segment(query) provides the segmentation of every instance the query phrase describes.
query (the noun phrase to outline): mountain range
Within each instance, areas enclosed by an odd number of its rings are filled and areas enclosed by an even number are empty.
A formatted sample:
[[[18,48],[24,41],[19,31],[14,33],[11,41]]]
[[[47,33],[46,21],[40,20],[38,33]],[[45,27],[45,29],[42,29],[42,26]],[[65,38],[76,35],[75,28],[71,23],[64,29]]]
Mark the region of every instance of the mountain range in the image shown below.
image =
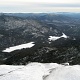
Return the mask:
[[[67,62],[71,64],[71,65],[76,64],[80,64],[80,14],[78,13],[36,13],[38,14],[34,13],[0,13],[0,64],[11,64],[9,65],[16,64],[25,64],[29,62],[33,62],[52,63],[50,62],[57,63],[63,63]],[[29,48],[23,48],[19,50],[15,50],[11,52],[2,52],[7,48],[12,47],[23,44],[29,43],[30,42],[34,42],[35,45],[33,47]],[[55,40],[50,41],[49,38],[51,36],[59,37],[63,35],[63,32],[67,37],[68,38],[61,37],[61,38],[54,41]]]

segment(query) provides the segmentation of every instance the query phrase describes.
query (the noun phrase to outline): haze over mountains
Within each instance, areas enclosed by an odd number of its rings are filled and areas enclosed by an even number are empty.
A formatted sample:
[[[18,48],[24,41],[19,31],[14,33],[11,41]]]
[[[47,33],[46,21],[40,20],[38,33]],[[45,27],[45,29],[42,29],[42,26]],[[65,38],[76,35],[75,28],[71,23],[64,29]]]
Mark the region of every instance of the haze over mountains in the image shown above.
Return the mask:
[[[80,14],[78,13],[40,13],[36,14],[28,13],[1,13],[0,16],[0,64],[25,64],[29,62],[45,62],[45,63],[49,62],[62,63],[69,62],[71,64],[80,64]],[[7,48],[23,44],[29,43],[30,42],[34,42],[35,45],[33,47],[19,50],[15,50],[15,51],[9,53],[7,52],[1,52]],[[64,35],[62,34],[64,33],[67,37],[68,38],[61,37],[60,39],[53,41],[49,41],[49,36],[54,36],[56,37]]]

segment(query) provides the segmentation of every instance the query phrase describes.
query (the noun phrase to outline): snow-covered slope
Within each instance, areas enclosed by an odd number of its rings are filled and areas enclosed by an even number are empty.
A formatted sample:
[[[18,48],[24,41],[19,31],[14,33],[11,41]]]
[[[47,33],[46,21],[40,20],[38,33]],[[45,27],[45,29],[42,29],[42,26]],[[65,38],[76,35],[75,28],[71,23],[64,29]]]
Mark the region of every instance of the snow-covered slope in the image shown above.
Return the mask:
[[[63,66],[59,67],[52,71],[52,72],[48,77],[47,76],[45,80],[80,80],[80,66],[76,65],[78,66]]]
[[[25,66],[14,66],[4,65],[0,65],[0,80],[80,80],[80,66],[78,65],[70,66],[68,65],[64,66],[66,65],[62,65],[54,63],[43,63],[45,64],[39,63],[31,63]]]

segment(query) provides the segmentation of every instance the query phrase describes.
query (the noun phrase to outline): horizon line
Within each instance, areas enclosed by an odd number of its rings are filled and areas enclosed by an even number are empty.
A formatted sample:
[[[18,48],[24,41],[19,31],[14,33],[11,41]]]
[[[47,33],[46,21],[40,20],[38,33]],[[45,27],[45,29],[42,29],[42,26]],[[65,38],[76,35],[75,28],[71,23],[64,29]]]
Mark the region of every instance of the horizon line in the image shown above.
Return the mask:
[[[73,11],[71,12],[67,11],[69,12],[63,11],[57,12],[53,11],[55,12],[0,12],[1,13],[80,13],[80,11],[78,12]]]

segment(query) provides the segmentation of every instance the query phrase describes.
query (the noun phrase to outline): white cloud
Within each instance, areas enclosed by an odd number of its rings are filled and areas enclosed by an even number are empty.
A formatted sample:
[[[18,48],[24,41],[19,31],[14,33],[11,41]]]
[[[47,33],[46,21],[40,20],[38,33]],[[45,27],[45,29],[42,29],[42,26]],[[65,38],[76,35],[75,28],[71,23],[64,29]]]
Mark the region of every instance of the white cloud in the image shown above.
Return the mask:
[[[25,1],[21,0],[0,0],[0,12],[76,12],[74,11],[79,12],[80,12],[80,0],[23,0]]]
[[[80,0],[23,0],[25,1],[21,0],[0,0],[0,4],[6,4],[11,3],[15,3],[28,2],[33,2],[46,3],[80,3]]]

